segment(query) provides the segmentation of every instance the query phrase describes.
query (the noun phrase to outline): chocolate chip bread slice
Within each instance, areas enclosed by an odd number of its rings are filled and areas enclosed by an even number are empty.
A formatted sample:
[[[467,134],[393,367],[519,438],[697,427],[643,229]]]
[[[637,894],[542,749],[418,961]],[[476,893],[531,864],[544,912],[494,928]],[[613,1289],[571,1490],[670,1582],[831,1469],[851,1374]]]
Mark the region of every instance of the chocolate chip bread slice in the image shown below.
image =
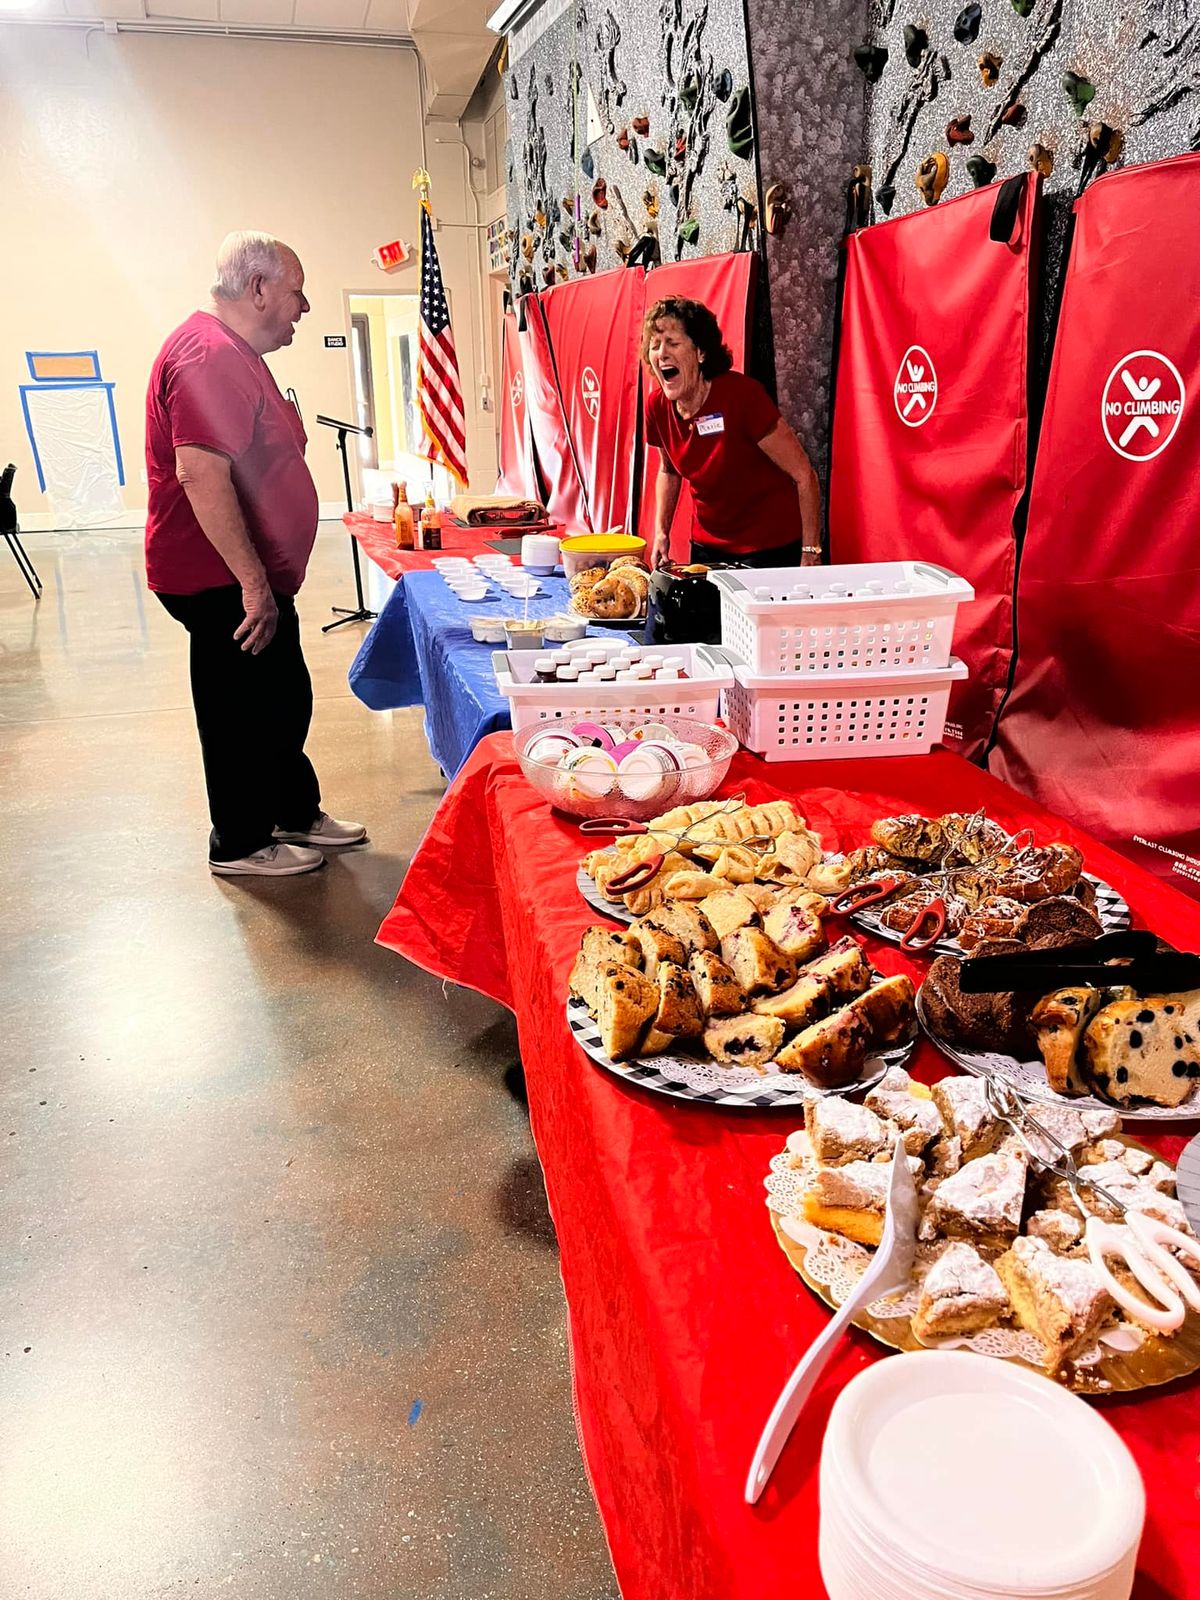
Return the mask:
[[[1038,1001],[1031,1014],[1031,1025],[1038,1048],[1044,1062],[1048,1085],[1061,1095],[1081,1095],[1090,1092],[1079,1058],[1081,1040],[1088,1025],[1107,1000],[1107,991],[1079,986],[1055,991]]]
[[[1108,1099],[1125,1105],[1141,1098],[1166,1107],[1180,1106],[1200,1081],[1200,1042],[1182,997],[1160,996],[1114,1002],[1101,1008],[1087,1026],[1083,1036],[1083,1058],[1085,1074],[1091,1086]]]

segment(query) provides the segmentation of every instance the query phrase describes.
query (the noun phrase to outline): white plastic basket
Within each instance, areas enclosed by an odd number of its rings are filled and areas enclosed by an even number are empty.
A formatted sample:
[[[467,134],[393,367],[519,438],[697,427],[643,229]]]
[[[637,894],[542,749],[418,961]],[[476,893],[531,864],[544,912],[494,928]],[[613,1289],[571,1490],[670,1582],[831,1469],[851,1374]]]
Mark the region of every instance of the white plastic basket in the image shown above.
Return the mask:
[[[923,754],[942,738],[951,686],[969,675],[965,663],[952,658],[946,666],[897,669],[830,680],[826,673],[758,675],[730,656],[735,681],[724,697],[725,723],[744,746],[771,762]]]
[[[517,732],[540,722],[568,720],[620,721],[675,716],[714,724],[719,718],[721,693],[733,687],[733,673],[723,658],[711,647],[681,644],[662,647],[663,653],[683,658],[686,676],[677,680],[631,684],[602,684],[536,683],[534,662],[542,652],[527,650],[493,652],[492,660],[499,692],[509,700],[513,730]],[[611,642],[590,638],[568,647],[573,652],[598,646],[616,652],[628,648],[629,641],[623,636]]]
[[[971,584],[945,569],[926,562],[898,561],[800,568],[794,566],[753,570],[712,571],[709,578],[721,593],[722,645],[739,655],[751,671],[763,675],[787,673],[867,673],[912,667],[944,667],[950,659],[957,605],[975,598]]]

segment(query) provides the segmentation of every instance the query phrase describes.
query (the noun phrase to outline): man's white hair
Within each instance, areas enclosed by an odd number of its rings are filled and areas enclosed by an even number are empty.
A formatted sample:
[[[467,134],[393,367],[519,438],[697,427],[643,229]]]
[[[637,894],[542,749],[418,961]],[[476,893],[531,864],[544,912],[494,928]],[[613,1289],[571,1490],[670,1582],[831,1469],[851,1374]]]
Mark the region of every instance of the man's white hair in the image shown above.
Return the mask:
[[[275,282],[284,272],[283,252],[287,248],[271,235],[256,231],[236,231],[228,234],[220,245],[217,256],[215,281],[211,291],[214,297],[231,301],[240,299],[256,275]]]

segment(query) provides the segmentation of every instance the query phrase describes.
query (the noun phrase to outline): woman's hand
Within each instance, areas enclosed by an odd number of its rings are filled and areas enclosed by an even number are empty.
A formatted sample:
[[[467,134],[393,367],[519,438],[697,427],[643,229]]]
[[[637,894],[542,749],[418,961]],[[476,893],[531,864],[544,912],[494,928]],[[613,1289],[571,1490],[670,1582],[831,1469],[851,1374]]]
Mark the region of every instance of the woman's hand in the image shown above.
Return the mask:
[[[796,484],[802,543],[804,547],[801,564],[806,566],[820,564],[820,492],[817,478],[806,453],[790,427],[781,418],[772,432],[760,441],[760,447],[772,462],[788,474]]]

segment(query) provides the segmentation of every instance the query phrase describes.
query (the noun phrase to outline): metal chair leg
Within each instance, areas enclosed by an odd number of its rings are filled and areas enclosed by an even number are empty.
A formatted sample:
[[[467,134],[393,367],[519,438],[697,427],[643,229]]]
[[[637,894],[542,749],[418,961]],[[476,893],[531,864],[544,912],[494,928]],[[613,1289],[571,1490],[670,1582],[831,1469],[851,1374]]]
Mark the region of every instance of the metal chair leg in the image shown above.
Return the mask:
[[[4,536],[21,572],[35,599],[41,596],[43,588],[40,578],[21,542],[18,533],[5,531]]]

